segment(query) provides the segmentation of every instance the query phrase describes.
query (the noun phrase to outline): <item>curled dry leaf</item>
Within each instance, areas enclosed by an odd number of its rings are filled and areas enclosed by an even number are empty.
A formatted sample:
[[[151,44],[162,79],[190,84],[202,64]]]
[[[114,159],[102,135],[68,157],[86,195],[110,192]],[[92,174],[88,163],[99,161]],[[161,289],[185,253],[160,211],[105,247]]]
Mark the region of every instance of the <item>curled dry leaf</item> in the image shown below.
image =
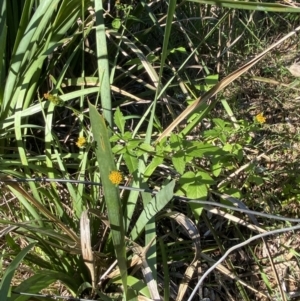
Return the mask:
[[[85,264],[89,270],[91,275],[93,288],[95,288],[96,284],[95,271],[94,259],[91,244],[90,222],[90,221],[88,217],[88,211],[86,210],[87,211],[83,211],[80,220],[80,226],[81,246],[82,254],[84,261]]]

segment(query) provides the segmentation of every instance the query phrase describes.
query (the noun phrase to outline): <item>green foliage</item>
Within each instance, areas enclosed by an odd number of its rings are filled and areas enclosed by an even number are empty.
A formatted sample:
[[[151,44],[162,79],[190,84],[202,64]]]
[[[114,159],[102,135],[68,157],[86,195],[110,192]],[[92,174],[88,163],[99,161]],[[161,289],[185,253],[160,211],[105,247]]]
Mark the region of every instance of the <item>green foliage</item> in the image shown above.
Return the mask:
[[[177,283],[179,300],[185,300],[187,285],[186,279],[196,279],[193,275],[200,257],[211,265],[215,252],[222,253],[230,246],[231,239],[244,241],[249,233],[240,231],[238,222],[242,217],[226,209],[218,219],[207,217],[208,207],[195,203],[184,205],[173,197],[182,196],[194,199],[210,200],[217,195],[219,202],[232,206],[232,199],[244,199],[247,206],[267,208],[263,198],[256,197],[274,177],[252,153],[260,152],[268,127],[262,111],[255,111],[254,118],[248,116],[253,108],[248,108],[246,113],[234,102],[240,92],[218,89],[219,79],[232,70],[238,74],[237,63],[263,48],[265,44],[254,44],[265,38],[264,26],[258,26],[252,21],[255,16],[259,22],[274,22],[277,18],[252,15],[248,10],[267,12],[289,12],[287,22],[293,21],[292,12],[299,12],[299,8],[276,3],[202,0],[188,1],[118,1],[109,8],[108,1],[71,0],[15,1],[2,0],[0,11],[0,44],[7,47],[0,47],[0,180],[10,181],[10,176],[24,178],[46,176],[51,179],[86,180],[101,184],[101,188],[97,185],[45,183],[32,182],[24,184],[7,182],[1,192],[3,200],[13,199],[0,213],[1,233],[6,250],[1,257],[12,261],[3,273],[0,288],[0,300],[29,300],[29,296],[14,295],[9,293],[12,287],[16,292],[39,293],[45,289],[55,290],[55,282],[59,280],[71,295],[94,299],[113,300],[117,297],[130,300],[144,296],[158,301],[164,293],[165,300],[171,299],[170,283]],[[299,200],[299,176],[289,177],[292,182],[281,190],[284,210],[296,210]],[[215,90],[212,97],[184,116],[181,124],[158,141],[159,134],[173,122],[186,104],[193,109],[199,95],[206,95]],[[237,281],[238,293],[246,300],[255,299],[247,293],[249,286],[239,279],[233,264],[228,260],[227,265],[232,270],[224,273]],[[19,264],[30,267],[33,275],[17,284],[13,283]],[[259,274],[270,294],[274,293],[268,274],[261,269]],[[179,280],[170,267],[178,262],[184,263],[179,272],[183,281]],[[207,245],[206,239],[200,241],[204,232],[213,236],[213,245]],[[131,186],[132,190],[120,193],[119,184]],[[261,71],[271,75],[274,67],[262,67]],[[252,221],[250,214],[243,226]],[[225,77],[226,87],[232,81]],[[256,256],[249,245],[249,254]],[[222,236],[218,226],[222,224]],[[281,74],[285,81],[285,70]],[[161,285],[161,274],[165,282]]]

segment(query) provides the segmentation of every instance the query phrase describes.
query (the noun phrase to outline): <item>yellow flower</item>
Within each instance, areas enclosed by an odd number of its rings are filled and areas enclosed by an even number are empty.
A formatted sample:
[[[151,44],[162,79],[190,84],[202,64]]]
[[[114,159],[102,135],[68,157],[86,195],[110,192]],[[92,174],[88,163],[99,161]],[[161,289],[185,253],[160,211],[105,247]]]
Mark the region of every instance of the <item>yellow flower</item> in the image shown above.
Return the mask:
[[[78,139],[76,143],[76,145],[80,148],[84,147],[86,145],[86,141],[87,142],[85,137],[78,137]]]
[[[258,113],[260,114],[256,115],[255,119],[258,123],[262,124],[266,122],[266,119],[263,115],[263,113]]]
[[[111,171],[109,175],[109,179],[112,183],[116,185],[120,184],[123,180],[123,177],[121,172],[117,171]]]
[[[48,100],[54,104],[54,105],[59,106],[63,106],[64,104],[63,100],[58,96],[47,93],[45,93],[44,96],[44,98]]]

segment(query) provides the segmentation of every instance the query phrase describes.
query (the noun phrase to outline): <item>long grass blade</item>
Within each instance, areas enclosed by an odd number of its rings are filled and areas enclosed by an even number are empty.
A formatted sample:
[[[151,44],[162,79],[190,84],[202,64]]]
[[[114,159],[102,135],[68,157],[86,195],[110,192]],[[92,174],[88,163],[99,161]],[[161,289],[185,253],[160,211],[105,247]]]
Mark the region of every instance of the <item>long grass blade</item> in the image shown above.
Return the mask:
[[[175,181],[173,180],[169,183],[160,191],[151,200],[144,209],[140,215],[134,227],[131,232],[130,236],[132,240],[135,240],[142,232],[145,227],[146,224],[161,210],[169,203],[173,196],[173,192],[175,185]]]
[[[0,300],[7,300],[9,290],[11,282],[12,279],[16,270],[23,259],[29,251],[33,248],[36,243],[32,243],[27,246],[14,258],[5,272],[0,283]]]
[[[223,7],[238,9],[251,10],[265,11],[276,12],[290,12],[295,13],[300,12],[300,8],[285,5],[277,3],[270,3],[256,2],[248,1],[250,2],[243,1],[221,0],[187,0],[187,1],[200,3],[203,4],[215,5]]]
[[[109,65],[107,50],[106,34],[105,30],[105,26],[103,14],[103,6],[102,1],[95,0],[96,28],[96,37],[97,51],[98,75],[101,80],[101,90],[100,88],[101,101],[103,112],[105,118],[111,127],[113,122],[112,111],[110,84]]]
[[[125,295],[127,294],[127,271],[126,252],[125,239],[124,222],[122,212],[122,207],[118,188],[109,178],[110,173],[116,171],[114,160],[110,144],[108,131],[103,117],[98,112],[95,106],[94,106],[89,103],[90,116],[93,134],[96,144],[96,155],[100,172],[101,180],[104,192],[105,199],[111,230],[112,237],[116,255],[117,258],[123,284]]]
[[[7,27],[6,22],[7,14],[7,10],[6,6],[7,6],[6,0],[2,0],[0,3],[1,6],[0,11],[0,45],[6,45]],[[4,82],[6,77],[6,73],[5,71],[6,67],[5,54],[5,47],[0,47],[0,105],[2,102],[3,96],[4,90],[3,92]]]

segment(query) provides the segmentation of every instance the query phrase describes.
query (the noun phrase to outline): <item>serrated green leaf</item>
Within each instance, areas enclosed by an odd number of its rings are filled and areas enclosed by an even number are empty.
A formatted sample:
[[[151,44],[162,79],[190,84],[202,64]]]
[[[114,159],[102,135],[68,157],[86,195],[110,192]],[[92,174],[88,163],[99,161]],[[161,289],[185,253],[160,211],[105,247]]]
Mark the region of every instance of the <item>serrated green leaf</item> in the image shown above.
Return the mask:
[[[155,151],[154,147],[151,145],[147,143],[141,143],[139,146],[139,148],[143,150],[144,152],[148,152],[150,153]]]
[[[227,142],[227,137],[224,133],[220,133],[219,139],[220,139],[223,144]]]
[[[126,131],[123,136],[122,138],[126,141],[131,139],[132,137],[132,133],[128,131]]]
[[[185,196],[186,194],[184,189],[180,188],[174,193],[174,195],[179,196]]]
[[[220,133],[219,129],[210,129],[212,130],[208,130],[204,132],[203,136],[206,138],[217,138],[219,137],[219,133]]]
[[[175,151],[179,150],[182,145],[182,138],[178,135],[176,135],[172,133],[170,137],[170,147],[171,147],[173,151]]]
[[[141,140],[139,139],[132,139],[128,141],[126,145],[127,149],[132,150],[139,146],[141,144]]]
[[[118,144],[116,145],[112,148],[112,152],[116,154],[121,154],[126,152],[126,148],[122,145]]]
[[[201,171],[197,172],[196,174],[193,172],[189,171],[182,176],[179,181],[180,184],[182,189],[185,190],[188,197],[195,198],[203,197],[207,195],[207,190],[208,185],[212,185],[216,183],[215,182],[208,173]]]
[[[233,150],[233,152],[236,156],[239,162],[241,162],[243,160],[244,156],[243,147],[237,144],[235,144]]]
[[[127,152],[123,154],[126,165],[131,175],[132,174],[138,169],[138,161],[137,157],[136,157],[128,151]]]
[[[186,149],[186,154],[193,157],[201,157],[205,155],[220,155],[224,154],[224,151],[218,147],[216,146],[210,145],[212,144],[197,143],[197,145],[195,145]]]
[[[120,140],[120,136],[118,135],[114,135],[110,137],[110,142],[115,142]]]
[[[212,160],[212,164],[211,169],[214,176],[217,177],[221,174],[223,164],[222,166],[222,162],[221,164],[220,159],[216,158],[218,159]]]
[[[175,168],[178,173],[183,174],[185,170],[185,166],[186,164],[185,159],[183,154],[178,152],[171,158],[173,164]]]
[[[163,163],[164,158],[159,156],[155,156],[152,160],[150,164],[146,167],[144,174],[144,177],[150,177],[155,170],[157,166]]]
[[[116,125],[120,131],[122,135],[124,134],[125,124],[125,120],[123,115],[120,109],[120,107],[117,107],[117,108],[114,115],[114,121]]]
[[[227,122],[226,122],[223,120],[219,118],[214,118],[213,121],[216,126],[222,129],[227,126],[231,124]]]

